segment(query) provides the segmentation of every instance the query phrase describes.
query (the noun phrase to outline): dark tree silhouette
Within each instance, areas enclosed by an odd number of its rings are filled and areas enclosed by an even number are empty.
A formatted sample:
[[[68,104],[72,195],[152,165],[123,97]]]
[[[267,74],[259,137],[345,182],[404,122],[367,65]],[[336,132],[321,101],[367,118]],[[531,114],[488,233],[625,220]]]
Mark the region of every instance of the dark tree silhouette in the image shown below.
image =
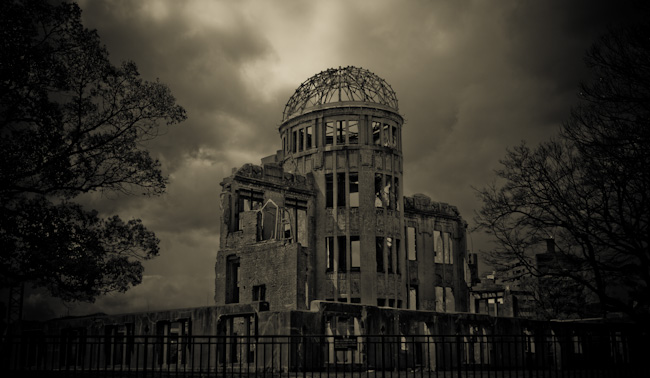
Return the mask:
[[[158,239],[138,220],[122,221],[118,216],[105,219],[71,201],[79,195],[93,191],[156,194],[164,193],[166,180],[158,163],[143,146],[143,142],[157,136],[161,125],[178,123],[185,119],[185,110],[177,105],[168,87],[160,83],[141,80],[134,62],[126,62],[118,67],[112,65],[96,31],[84,28],[81,22],[81,10],[75,3],[52,5],[45,1],[9,0],[0,4],[0,147],[0,199],[2,210],[0,221],[0,283],[5,287],[28,282],[48,289],[54,295],[67,300],[92,301],[98,295],[115,291],[122,292],[141,282],[143,268],[140,261],[158,255]]]
[[[508,151],[497,174],[498,182],[477,192],[484,203],[476,218],[477,225],[495,237],[497,247],[488,259],[492,264],[505,265],[514,261],[525,264],[533,274],[544,278],[570,279],[595,297],[603,312],[623,312],[635,319],[647,321],[650,311],[650,231],[647,226],[650,215],[650,25],[646,22],[637,26],[613,30],[596,42],[586,55],[586,63],[593,73],[593,80],[581,86],[581,101],[564,124],[558,137],[532,148],[524,143]],[[546,253],[546,241],[553,237],[555,248],[541,267],[534,262],[535,254]]]

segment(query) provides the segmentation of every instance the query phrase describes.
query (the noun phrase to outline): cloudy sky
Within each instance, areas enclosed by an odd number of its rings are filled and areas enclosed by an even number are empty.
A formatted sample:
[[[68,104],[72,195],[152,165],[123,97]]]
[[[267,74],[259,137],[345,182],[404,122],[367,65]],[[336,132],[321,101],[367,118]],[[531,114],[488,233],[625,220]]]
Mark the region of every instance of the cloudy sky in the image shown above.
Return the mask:
[[[256,163],[281,147],[277,130],[285,103],[301,83],[326,68],[352,65],[368,69],[386,80],[397,93],[400,110],[406,121],[403,132],[405,194],[425,193],[435,200],[455,204],[471,226],[474,211],[480,206],[472,188],[490,183],[506,148],[526,139],[532,145],[553,135],[576,102],[578,82],[589,78],[582,59],[585,49],[609,27],[629,20],[634,12],[615,1],[574,0],[530,1],[340,1],[80,0],[85,27],[97,30],[116,64],[124,60],[135,60],[144,79],[165,82],[188,113],[188,121],[172,127],[149,146],[171,179],[167,194],[154,198],[110,196],[88,196],[81,201],[107,215],[118,214],[125,218],[140,218],[161,239],[161,256],[147,263],[143,283],[125,294],[101,298],[93,305],[51,303],[42,294],[32,293],[25,300],[27,314],[49,317],[97,312],[116,313],[212,305],[215,255],[219,246],[219,182],[244,163]],[[486,237],[473,232],[470,245],[475,253],[490,248]]]

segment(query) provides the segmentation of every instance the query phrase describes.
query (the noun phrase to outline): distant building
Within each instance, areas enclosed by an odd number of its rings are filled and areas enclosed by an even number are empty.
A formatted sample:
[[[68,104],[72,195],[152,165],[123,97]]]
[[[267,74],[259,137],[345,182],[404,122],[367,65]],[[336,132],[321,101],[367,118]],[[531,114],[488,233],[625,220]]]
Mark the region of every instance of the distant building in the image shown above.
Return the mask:
[[[384,307],[451,312],[469,312],[469,289],[472,270],[466,244],[466,224],[454,206],[436,202],[423,195],[403,197],[402,117],[399,113],[396,94],[383,79],[365,69],[346,67],[323,71],[304,82],[287,102],[279,129],[282,150],[263,159],[261,166],[245,164],[222,182],[221,242],[216,264],[215,301],[218,306],[258,303],[260,307],[275,310],[305,310],[315,300],[355,303]]]

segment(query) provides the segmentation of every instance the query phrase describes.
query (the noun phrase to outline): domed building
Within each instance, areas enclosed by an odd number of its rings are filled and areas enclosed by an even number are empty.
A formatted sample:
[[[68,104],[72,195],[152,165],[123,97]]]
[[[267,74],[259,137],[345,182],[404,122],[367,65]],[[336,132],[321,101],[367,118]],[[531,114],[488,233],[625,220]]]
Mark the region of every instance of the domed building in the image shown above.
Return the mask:
[[[244,165],[222,182],[221,202],[222,206],[221,243],[216,265],[215,299],[217,306],[253,305],[263,309],[278,310],[308,310],[313,301],[342,302],[384,307],[451,312],[469,312],[470,272],[475,263],[466,252],[466,225],[455,207],[432,201],[424,195],[403,197],[402,117],[399,112],[397,96],[387,82],[370,71],[355,66],[322,71],[301,84],[286,104],[279,130],[282,148],[274,155],[262,159],[262,165]]]

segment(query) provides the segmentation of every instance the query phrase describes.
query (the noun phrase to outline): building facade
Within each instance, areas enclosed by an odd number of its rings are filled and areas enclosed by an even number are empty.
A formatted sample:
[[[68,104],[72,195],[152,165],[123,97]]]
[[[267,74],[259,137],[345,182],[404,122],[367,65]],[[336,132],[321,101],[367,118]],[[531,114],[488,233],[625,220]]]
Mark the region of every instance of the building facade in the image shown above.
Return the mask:
[[[245,165],[223,180],[221,198],[222,211],[221,242],[215,269],[215,301],[217,306],[255,303],[274,310],[305,310],[315,300],[355,303],[385,307],[449,312],[468,311],[472,268],[466,245],[466,224],[455,207],[433,201],[424,195],[404,197],[402,139],[404,118],[399,114],[397,98],[391,87],[380,77],[362,68],[347,67],[323,71],[304,82],[287,102],[279,129],[281,148],[276,154],[262,159],[262,165]]]

